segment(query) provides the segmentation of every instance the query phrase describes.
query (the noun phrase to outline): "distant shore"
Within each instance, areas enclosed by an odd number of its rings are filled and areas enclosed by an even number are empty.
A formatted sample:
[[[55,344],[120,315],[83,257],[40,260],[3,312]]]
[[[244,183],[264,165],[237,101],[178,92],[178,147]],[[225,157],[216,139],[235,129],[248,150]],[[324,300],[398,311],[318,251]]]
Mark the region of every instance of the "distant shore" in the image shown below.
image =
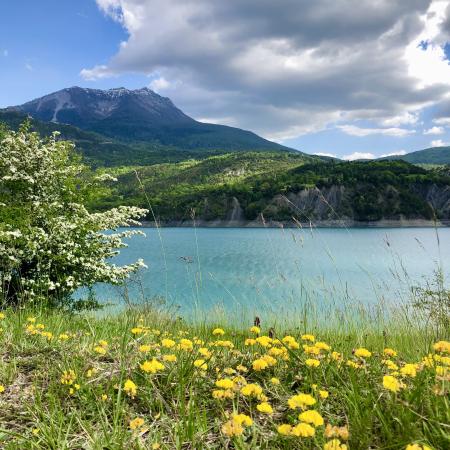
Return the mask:
[[[158,227],[185,227],[214,228],[404,228],[433,227],[450,227],[450,220],[435,221],[419,219],[408,220],[404,219],[395,220],[385,219],[386,220],[374,221],[336,220],[332,220],[309,222],[281,221],[267,220],[263,221],[259,220],[246,221],[242,220],[218,220],[208,221],[202,220],[166,221],[158,222]],[[142,226],[152,228],[156,227],[155,221],[142,221]]]

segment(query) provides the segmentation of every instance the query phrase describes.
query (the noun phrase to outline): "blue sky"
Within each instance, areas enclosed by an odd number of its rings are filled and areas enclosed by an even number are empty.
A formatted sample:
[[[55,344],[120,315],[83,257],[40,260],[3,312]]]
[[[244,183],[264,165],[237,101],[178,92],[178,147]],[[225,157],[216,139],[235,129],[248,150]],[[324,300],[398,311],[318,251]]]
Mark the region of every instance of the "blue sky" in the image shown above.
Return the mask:
[[[328,154],[349,159],[412,151],[432,146],[447,145],[450,140],[450,0],[414,0],[403,2],[361,0],[357,11],[347,1],[307,0],[249,0],[245,2],[214,0],[15,0],[4,2],[0,19],[0,107],[15,105],[63,88],[75,85],[104,89],[121,86],[129,88],[150,87],[162,95],[170,97],[178,107],[197,119],[250,129],[263,136],[310,153]]]

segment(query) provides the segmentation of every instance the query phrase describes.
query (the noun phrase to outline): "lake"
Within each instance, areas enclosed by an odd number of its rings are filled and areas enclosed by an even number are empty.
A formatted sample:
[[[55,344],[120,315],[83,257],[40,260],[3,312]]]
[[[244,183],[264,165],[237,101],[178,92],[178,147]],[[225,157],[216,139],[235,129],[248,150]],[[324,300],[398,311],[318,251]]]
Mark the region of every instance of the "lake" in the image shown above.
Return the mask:
[[[450,273],[450,228],[351,228],[292,229],[196,228],[145,228],[146,237],[137,236],[128,240],[129,245],[113,262],[124,265],[142,257],[148,266],[128,284],[127,295],[135,302],[151,301],[159,303],[163,298],[166,305],[184,314],[222,310],[247,315],[273,313],[288,314],[308,304],[317,308],[338,307],[348,303],[366,305],[393,304],[406,301],[411,287],[422,284],[431,277],[438,267],[442,267],[447,277]],[[98,285],[95,290],[98,300],[116,303],[123,301],[124,290],[107,285]]]

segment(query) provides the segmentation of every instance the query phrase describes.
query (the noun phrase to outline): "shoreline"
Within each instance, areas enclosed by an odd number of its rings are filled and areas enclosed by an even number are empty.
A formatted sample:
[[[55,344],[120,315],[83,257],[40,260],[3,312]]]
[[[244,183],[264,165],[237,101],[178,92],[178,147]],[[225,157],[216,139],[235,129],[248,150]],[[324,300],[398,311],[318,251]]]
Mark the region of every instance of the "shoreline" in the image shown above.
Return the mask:
[[[149,221],[141,221],[142,227],[151,228],[161,227],[162,228],[260,228],[441,228],[450,227],[450,220],[435,221],[420,219],[405,220],[401,219],[392,220],[388,219],[377,221],[334,220],[310,222],[278,221],[271,220],[263,221],[259,219],[250,221],[238,220],[218,220],[209,221],[202,220],[168,221],[161,222]]]

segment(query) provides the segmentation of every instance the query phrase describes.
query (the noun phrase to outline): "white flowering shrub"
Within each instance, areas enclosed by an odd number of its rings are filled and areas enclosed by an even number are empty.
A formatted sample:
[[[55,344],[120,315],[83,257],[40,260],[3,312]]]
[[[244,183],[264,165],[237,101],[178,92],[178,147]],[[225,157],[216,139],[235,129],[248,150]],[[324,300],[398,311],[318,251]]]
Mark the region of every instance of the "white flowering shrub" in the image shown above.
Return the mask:
[[[104,176],[96,178],[93,172],[81,163],[72,143],[56,140],[56,134],[51,138],[43,140],[38,134],[30,131],[26,124],[17,132],[0,129],[0,297],[2,301],[11,304],[19,304],[23,302],[48,300],[54,305],[63,299],[67,300],[74,291],[81,287],[89,287],[98,282],[119,284],[144,264],[142,260],[128,266],[116,266],[108,260],[118,253],[119,249],[125,247],[124,238],[141,232],[135,230],[117,231],[119,227],[139,225],[138,219],[146,214],[146,210],[133,207],[121,207],[98,213],[89,212],[84,204],[95,192],[96,186],[108,179]]]

